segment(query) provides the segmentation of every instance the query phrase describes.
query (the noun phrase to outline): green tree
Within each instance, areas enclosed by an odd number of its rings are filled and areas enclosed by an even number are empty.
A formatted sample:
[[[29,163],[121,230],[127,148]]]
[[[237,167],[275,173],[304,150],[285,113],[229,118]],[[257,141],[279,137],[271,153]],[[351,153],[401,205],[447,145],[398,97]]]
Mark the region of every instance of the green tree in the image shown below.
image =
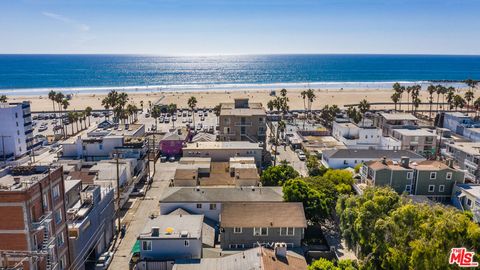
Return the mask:
[[[177,110],[177,105],[173,103],[172,103],[170,104],[169,104],[167,108],[167,112],[171,114],[173,116]],[[174,121],[172,116],[172,125],[173,129],[175,127],[174,124],[175,121]]]
[[[431,120],[432,118],[432,114],[433,98],[433,94],[436,93],[436,87],[432,84],[427,87],[427,91],[429,94],[429,105],[430,103],[429,116]]]
[[[362,100],[361,100],[358,106],[359,110],[362,115],[363,120],[362,125],[364,125],[365,113],[369,111],[371,106],[369,102],[365,99],[364,99]]]
[[[319,163],[318,158],[314,155],[309,155],[306,162],[306,166],[308,170],[309,176],[322,176],[328,169],[324,166]]]
[[[188,106],[192,112],[193,124],[193,130],[195,130],[195,114],[194,109],[196,108],[197,104],[197,99],[193,96],[191,96],[188,100]]]
[[[155,120],[155,129],[157,130],[158,123],[158,119],[161,115],[161,109],[160,105],[154,105],[151,110],[151,115]]]
[[[324,258],[320,258],[320,259],[314,261],[308,268],[308,270],[354,270],[358,269],[358,267],[354,261],[350,260],[341,260],[334,262],[328,260]]]
[[[85,116],[88,117],[88,124],[90,127],[90,117],[93,109],[89,106],[88,105],[85,109]]]
[[[301,179],[290,179],[292,180],[287,180],[283,186],[283,196],[285,201],[290,202],[302,202],[304,209],[306,218],[313,222],[319,222],[323,218],[327,218],[330,214],[329,199],[330,199],[327,195],[318,191]]]
[[[0,98],[0,103],[6,103],[8,99],[6,95],[1,95]]]
[[[260,179],[263,186],[280,186],[284,184],[287,180],[296,178],[300,175],[299,174],[293,167],[288,165],[288,164],[281,163],[281,165],[275,166],[271,166],[269,167],[263,171]]]

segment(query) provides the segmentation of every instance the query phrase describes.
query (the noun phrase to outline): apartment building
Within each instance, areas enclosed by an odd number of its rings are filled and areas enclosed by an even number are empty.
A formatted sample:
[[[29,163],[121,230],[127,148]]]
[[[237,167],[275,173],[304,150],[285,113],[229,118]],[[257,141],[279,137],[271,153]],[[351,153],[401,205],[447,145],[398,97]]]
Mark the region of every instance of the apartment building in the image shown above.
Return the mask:
[[[24,155],[31,150],[34,146],[33,128],[30,107],[30,103],[25,101],[21,103],[0,103],[0,122],[2,123],[0,126],[0,159],[16,158]]]
[[[407,150],[415,152],[422,155],[426,157],[430,157],[434,155],[436,151],[437,145],[437,135],[430,131],[426,129],[395,129],[391,135],[399,141],[400,141],[402,150]]]
[[[348,122],[334,122],[332,128],[332,135],[335,139],[344,144],[347,148],[354,149],[376,149],[395,150],[399,150],[401,146],[401,142],[397,140],[390,137],[386,137],[382,135],[382,129],[372,126],[360,126],[356,124]]]
[[[71,263],[69,253],[67,224],[66,219],[66,211],[64,201],[64,184],[62,167],[30,166],[25,166],[2,170],[0,180],[0,251],[3,255],[0,259],[0,268],[17,266],[23,269],[37,269],[41,270],[54,269],[69,269]]]
[[[380,159],[384,157],[391,160],[398,161],[404,156],[408,157],[413,161],[421,161],[426,159],[424,157],[414,152],[406,150],[386,150],[364,149],[336,149],[332,150],[327,150],[323,151],[321,163],[327,168],[338,169],[353,168],[359,164],[362,164],[369,161],[376,160]]]
[[[454,188],[452,195],[452,202],[454,206],[463,211],[471,211],[473,215],[474,220],[478,223],[480,223],[480,185],[476,184],[457,184]]]
[[[398,129],[418,128],[418,119],[413,115],[409,113],[379,113],[374,117],[373,121],[373,125],[381,129],[384,136],[392,136],[393,130]]]
[[[408,157],[403,157],[400,162],[384,159],[377,160],[365,163],[361,170],[362,181],[368,185],[377,186],[390,186],[397,192],[401,194],[405,192],[409,194],[426,196],[430,199],[437,201],[446,201],[450,199],[454,186],[459,183],[464,183],[465,179],[464,172],[453,167],[453,161],[449,160],[448,164],[438,161],[426,160],[412,163]]]
[[[107,250],[115,232],[114,225],[115,212],[114,209],[114,190],[110,188],[101,187],[97,185],[86,185],[78,194],[78,199],[73,206],[67,210],[68,235],[72,269],[85,269],[85,264],[90,260],[97,259],[101,254]]]
[[[221,107],[219,119],[219,139],[222,141],[240,141],[261,142],[265,142],[267,126],[266,121],[266,112],[261,103],[253,103],[249,102],[249,99],[235,99],[233,103],[220,103]]]
[[[453,159],[460,168],[465,171],[465,177],[473,182],[480,183],[480,142],[452,142],[445,145],[445,149],[441,152],[445,157]]]

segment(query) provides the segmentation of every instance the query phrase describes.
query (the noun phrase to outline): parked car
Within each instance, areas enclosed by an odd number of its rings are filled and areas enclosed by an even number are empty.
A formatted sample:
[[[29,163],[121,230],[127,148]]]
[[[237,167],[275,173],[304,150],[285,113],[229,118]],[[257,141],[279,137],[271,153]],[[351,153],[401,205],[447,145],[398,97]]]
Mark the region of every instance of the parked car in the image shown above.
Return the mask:
[[[141,197],[145,196],[145,189],[143,188],[139,188],[135,187],[130,194],[130,197]]]
[[[146,118],[149,118],[150,116],[149,112],[148,114],[147,112],[145,115]]]
[[[297,155],[299,159],[299,160],[304,161],[306,158],[306,156],[304,152],[302,151],[301,151],[297,153]]]
[[[106,270],[110,264],[112,260],[113,253],[111,252],[105,252],[99,257],[95,265],[95,270]]]
[[[177,159],[173,156],[172,156],[171,157],[170,156],[168,160],[170,161],[168,162],[173,162]]]
[[[165,162],[166,162],[167,158],[166,156],[162,156],[161,155],[160,160],[162,163]]]
[[[47,126],[42,125],[42,126],[39,127],[38,131],[41,132],[46,131],[47,130]]]

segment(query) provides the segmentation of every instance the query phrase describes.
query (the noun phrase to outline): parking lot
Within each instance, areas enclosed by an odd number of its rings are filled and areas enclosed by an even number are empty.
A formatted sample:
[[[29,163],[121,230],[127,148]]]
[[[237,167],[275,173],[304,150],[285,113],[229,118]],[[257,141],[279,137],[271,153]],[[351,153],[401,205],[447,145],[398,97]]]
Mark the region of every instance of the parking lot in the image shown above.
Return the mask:
[[[146,131],[167,132],[174,127],[186,127],[188,126],[193,127],[194,124],[197,132],[201,131],[213,133],[217,124],[218,118],[211,109],[209,110],[207,109],[197,110],[197,112],[193,112],[188,110],[179,110],[173,115],[166,113],[162,113],[160,117],[157,120],[157,126],[155,130],[155,120],[145,109],[143,112],[138,114],[138,118],[139,122],[145,124]]]

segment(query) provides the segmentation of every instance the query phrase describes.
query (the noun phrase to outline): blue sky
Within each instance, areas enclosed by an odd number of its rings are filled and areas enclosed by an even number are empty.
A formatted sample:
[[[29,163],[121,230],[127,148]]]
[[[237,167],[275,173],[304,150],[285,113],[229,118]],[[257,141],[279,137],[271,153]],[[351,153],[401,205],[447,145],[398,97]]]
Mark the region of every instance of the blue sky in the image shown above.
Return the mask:
[[[375,53],[480,54],[480,0],[278,0],[274,1],[260,0],[61,0],[0,0],[0,53],[121,53],[175,55],[192,54],[251,54],[274,53]]]

